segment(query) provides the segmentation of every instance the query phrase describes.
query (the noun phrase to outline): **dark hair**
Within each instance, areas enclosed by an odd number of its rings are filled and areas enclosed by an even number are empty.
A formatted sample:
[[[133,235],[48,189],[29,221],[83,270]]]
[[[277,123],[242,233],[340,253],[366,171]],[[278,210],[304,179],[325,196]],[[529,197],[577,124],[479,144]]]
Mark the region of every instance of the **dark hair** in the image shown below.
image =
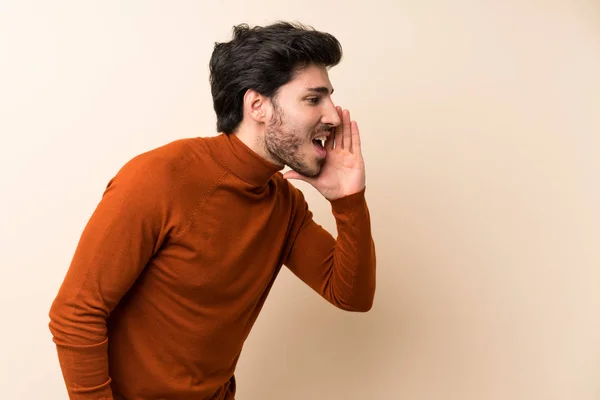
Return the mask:
[[[295,74],[311,64],[324,65],[328,68],[337,65],[342,57],[342,49],[338,40],[332,35],[298,23],[278,22],[267,26],[250,28],[247,24],[241,24],[233,27],[233,38],[230,42],[216,43],[210,61],[210,82],[214,108],[217,118],[217,132],[232,133],[243,119],[243,98],[247,89],[252,89],[265,96],[272,98],[276,95],[280,87],[294,78]]]

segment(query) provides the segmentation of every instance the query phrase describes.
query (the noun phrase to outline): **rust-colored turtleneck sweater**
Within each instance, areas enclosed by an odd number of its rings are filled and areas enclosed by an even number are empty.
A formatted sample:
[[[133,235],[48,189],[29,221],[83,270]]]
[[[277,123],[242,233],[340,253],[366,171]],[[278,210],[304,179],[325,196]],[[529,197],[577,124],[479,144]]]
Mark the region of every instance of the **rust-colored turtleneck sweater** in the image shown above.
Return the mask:
[[[364,191],[331,201],[332,211],[337,223],[337,240],[314,221],[302,193],[283,178],[279,168],[258,156],[234,135],[221,134],[214,137],[181,139],[137,156],[124,165],[111,181],[83,232],[64,281],[51,307],[49,328],[53,336],[70,399],[182,400],[233,399],[235,395],[234,370],[244,342],[260,311],[282,264],[328,301],[346,311],[368,311],[372,305],[375,288],[375,253]]]

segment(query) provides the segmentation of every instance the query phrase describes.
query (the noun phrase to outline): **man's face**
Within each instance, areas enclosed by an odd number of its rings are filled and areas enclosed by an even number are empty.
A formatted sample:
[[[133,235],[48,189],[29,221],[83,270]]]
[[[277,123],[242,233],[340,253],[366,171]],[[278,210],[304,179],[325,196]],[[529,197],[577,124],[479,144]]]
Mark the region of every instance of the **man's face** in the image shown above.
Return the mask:
[[[318,175],[325,160],[327,153],[321,142],[316,139],[326,137],[335,126],[339,125],[340,119],[330,96],[333,91],[326,68],[322,66],[310,66],[297,74],[293,80],[281,87],[276,96],[272,100],[272,116],[266,127],[264,141],[266,150],[273,159],[303,175],[311,177]]]

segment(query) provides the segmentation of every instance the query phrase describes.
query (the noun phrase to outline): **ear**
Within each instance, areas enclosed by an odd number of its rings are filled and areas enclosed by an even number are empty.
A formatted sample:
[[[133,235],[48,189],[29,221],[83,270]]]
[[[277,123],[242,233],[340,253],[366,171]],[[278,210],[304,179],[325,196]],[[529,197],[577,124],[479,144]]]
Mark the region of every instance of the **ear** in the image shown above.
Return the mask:
[[[256,91],[252,89],[248,89],[245,94],[243,101],[244,109],[244,113],[257,122],[262,123],[267,122],[268,113],[267,108],[269,103],[267,98],[262,95]]]

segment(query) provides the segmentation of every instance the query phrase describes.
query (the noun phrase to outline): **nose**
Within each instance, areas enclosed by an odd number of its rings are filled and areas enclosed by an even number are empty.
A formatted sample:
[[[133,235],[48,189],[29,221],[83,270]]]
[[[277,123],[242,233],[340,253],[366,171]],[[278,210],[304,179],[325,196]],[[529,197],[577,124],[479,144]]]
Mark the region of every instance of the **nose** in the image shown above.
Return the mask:
[[[341,121],[341,120],[340,116],[339,116],[336,108],[332,101],[329,101],[325,110],[322,120],[323,123],[329,125],[333,127],[340,125]]]

